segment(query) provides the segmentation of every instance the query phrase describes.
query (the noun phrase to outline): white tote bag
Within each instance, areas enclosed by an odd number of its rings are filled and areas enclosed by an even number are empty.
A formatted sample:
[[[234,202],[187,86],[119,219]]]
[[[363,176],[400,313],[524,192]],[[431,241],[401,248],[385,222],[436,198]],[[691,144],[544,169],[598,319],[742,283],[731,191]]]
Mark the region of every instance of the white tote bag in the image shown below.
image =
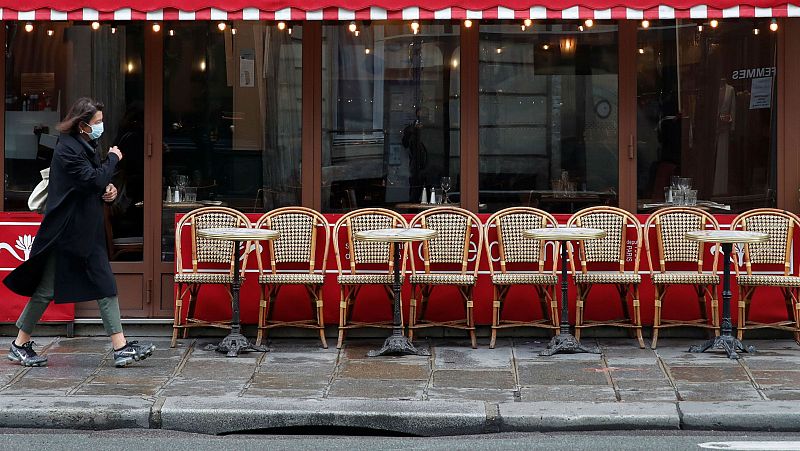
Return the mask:
[[[50,168],[47,168],[40,171],[42,179],[36,186],[32,192],[28,200],[28,206],[30,210],[42,214],[45,209],[48,191],[49,175]]]

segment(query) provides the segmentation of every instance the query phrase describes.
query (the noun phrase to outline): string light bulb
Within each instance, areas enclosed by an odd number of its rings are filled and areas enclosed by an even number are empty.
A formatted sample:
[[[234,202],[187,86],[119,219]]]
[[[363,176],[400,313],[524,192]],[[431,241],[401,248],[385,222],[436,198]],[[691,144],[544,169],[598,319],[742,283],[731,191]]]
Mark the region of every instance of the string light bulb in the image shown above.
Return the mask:
[[[53,36],[54,34],[54,30],[50,29],[47,30],[47,35],[49,36]]]
[[[532,20],[530,19],[525,19],[523,22],[525,26],[526,27],[530,27],[532,24]]]
[[[174,36],[175,34],[175,33],[174,29],[172,29],[168,30],[169,37],[170,36]]]
[[[414,34],[417,34],[419,31],[419,23],[415,21],[411,23],[410,26]]]
[[[350,22],[349,26],[348,27],[349,31],[353,33],[356,31],[357,31],[357,27],[355,23],[356,22]]]
[[[292,33],[292,27],[289,27],[288,30],[288,34],[291,35]]]
[[[642,28],[646,29],[649,28],[650,24],[649,20],[642,20],[641,24]]]
[[[589,28],[593,27],[594,23],[592,19],[586,19],[584,23],[584,25],[588,28]]]
[[[579,25],[579,31],[583,32],[584,31],[584,27],[583,25]]]
[[[152,26],[152,30],[157,33],[158,32],[160,32],[161,28],[160,24],[158,23],[154,23]]]
[[[639,54],[644,54],[645,52],[646,51],[642,48],[639,48],[638,50]]]
[[[719,24],[719,21],[715,19],[714,19],[710,21],[710,26],[713,28],[717,28]]]
[[[116,34],[117,28],[115,27],[111,27],[110,32],[111,30],[111,34]]]
[[[100,23],[96,21],[93,21],[91,24],[91,28],[94,30],[98,30],[100,27]]]
[[[521,25],[521,31],[525,31],[526,30],[526,26],[525,25]]]
[[[26,23],[24,27],[25,31],[30,33],[31,32],[33,31],[33,27],[34,28],[32,23],[28,22],[29,23]]]
[[[549,50],[550,47],[549,44],[545,44],[542,46],[543,50]]]
[[[775,32],[777,31],[779,27],[776,19],[773,18],[771,22],[769,27],[771,31]]]
[[[701,24],[700,23],[697,27],[698,32],[702,32],[703,30],[703,25]]]
[[[451,60],[451,65],[454,69],[458,67],[459,63],[458,59],[455,58]]]
[[[358,30],[357,29],[354,33],[354,34],[357,38],[360,34],[360,31]]]
[[[283,31],[286,27],[286,23],[281,21],[282,22],[278,22],[277,27],[279,30]]]
[[[223,31],[227,28],[227,24],[224,22],[220,22],[217,24],[217,28],[221,31]]]
[[[232,27],[231,29],[231,33],[232,35],[236,35],[237,33],[237,29]]]
[[[757,36],[757,34],[758,36],[760,31],[757,27],[753,29],[753,34]]]
[[[371,52],[372,51],[368,48],[365,48],[365,54],[369,55]]]
[[[469,19],[465,19],[463,23],[465,28],[471,28],[473,24],[473,22]]]

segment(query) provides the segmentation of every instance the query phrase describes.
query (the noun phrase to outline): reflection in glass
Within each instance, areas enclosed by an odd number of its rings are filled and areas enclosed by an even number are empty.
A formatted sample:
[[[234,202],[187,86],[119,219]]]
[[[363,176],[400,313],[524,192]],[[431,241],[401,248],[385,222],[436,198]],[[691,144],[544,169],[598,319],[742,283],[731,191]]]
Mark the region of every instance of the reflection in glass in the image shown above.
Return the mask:
[[[27,199],[34,186],[41,180],[39,170],[49,167],[58,134],[54,127],[66,113],[66,109],[78,98],[88,96],[104,103],[104,131],[99,144],[103,156],[110,146],[117,145],[124,154],[112,181],[118,187],[118,198],[110,205],[107,226],[109,234],[109,250],[112,260],[140,261],[143,256],[143,210],[136,204],[144,199],[143,78],[143,26],[135,23],[117,25],[112,33],[111,25],[102,25],[96,30],[89,26],[50,22],[36,22],[29,33],[21,22],[5,22],[7,36],[5,84],[5,189],[4,210],[9,211],[28,211]]]
[[[175,214],[206,205],[221,205],[247,212],[263,212],[270,209],[300,203],[301,183],[302,26],[294,25],[280,29],[273,24],[253,22],[236,22],[222,30],[215,23],[200,22],[191,24],[167,23],[168,32],[164,34],[164,138],[162,241],[162,260],[174,259],[174,234]],[[187,188],[194,195],[195,201],[186,200]]]
[[[649,211],[651,205],[665,201],[665,188],[675,176],[690,177],[697,192],[697,203],[714,202],[731,207],[731,213],[752,208],[775,206],[775,174],[776,156],[775,121],[776,33],[770,31],[768,18],[754,21],[724,21],[715,28],[693,21],[661,21],[638,31],[639,46],[637,68],[638,195],[640,211]]]
[[[542,23],[522,31],[518,24],[489,24],[480,26],[480,130],[479,199],[490,210],[522,205],[537,207],[553,212],[569,212],[595,204],[617,204],[618,158],[617,103],[618,93],[617,26],[596,24],[582,31],[573,23]]]
[[[459,25],[420,22],[416,35],[407,23],[356,23],[352,32],[349,25],[335,24],[323,26],[322,185],[322,209],[329,212],[374,206],[403,209],[402,203],[419,203],[423,193],[439,186],[441,177],[450,176],[457,187],[460,169],[459,150]]]

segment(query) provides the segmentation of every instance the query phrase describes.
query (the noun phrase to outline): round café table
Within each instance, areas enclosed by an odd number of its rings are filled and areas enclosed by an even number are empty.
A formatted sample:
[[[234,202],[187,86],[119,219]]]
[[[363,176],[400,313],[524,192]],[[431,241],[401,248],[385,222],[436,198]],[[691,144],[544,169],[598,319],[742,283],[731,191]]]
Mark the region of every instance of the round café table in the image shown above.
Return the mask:
[[[691,346],[689,352],[699,353],[711,349],[724,349],[730,359],[739,359],[738,351],[752,353],[757,351],[754,346],[745,347],[732,333],[732,325],[730,303],[732,295],[730,287],[730,260],[733,243],[758,243],[767,241],[769,237],[767,233],[731,230],[700,230],[685,233],[685,239],[705,243],[721,243],[723,254],[723,289],[722,296],[723,306],[721,330],[721,335],[709,340],[701,346]]]
[[[569,241],[579,241],[601,239],[606,236],[606,231],[601,229],[576,227],[559,227],[555,228],[541,228],[522,231],[522,235],[527,238],[539,240],[560,242],[561,250],[561,310],[560,329],[559,334],[552,338],[546,349],[540,352],[539,356],[550,356],[557,353],[600,353],[599,349],[586,347],[581,344],[571,332],[569,321],[567,270],[567,245]]]
[[[401,317],[401,287],[400,264],[402,249],[405,243],[428,240],[436,237],[439,233],[431,229],[418,228],[388,228],[357,232],[353,235],[356,240],[370,242],[395,243],[393,260],[394,264],[393,301],[393,332],[385,341],[383,347],[379,350],[369,351],[367,355],[371,357],[387,355],[430,355],[429,351],[422,349],[417,350],[403,333],[403,327]]]
[[[234,242],[234,251],[233,280],[231,285],[232,299],[232,311],[231,332],[217,345],[210,345],[208,349],[226,353],[230,357],[236,357],[241,352],[254,351],[267,352],[266,347],[253,345],[241,334],[240,311],[240,248],[241,242],[276,240],[279,236],[279,232],[273,230],[246,228],[206,228],[197,230],[197,235],[202,238],[229,241]]]

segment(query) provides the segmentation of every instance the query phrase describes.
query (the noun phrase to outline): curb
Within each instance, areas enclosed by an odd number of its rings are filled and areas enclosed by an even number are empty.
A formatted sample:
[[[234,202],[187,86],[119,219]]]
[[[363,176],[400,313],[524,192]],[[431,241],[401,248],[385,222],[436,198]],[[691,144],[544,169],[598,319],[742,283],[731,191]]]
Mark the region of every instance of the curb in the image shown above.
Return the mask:
[[[143,398],[106,396],[102,397],[90,396],[71,396],[49,397],[23,396],[17,397],[1,396],[0,401],[0,427],[9,428],[86,429],[100,430],[126,428],[148,428],[153,402]]]
[[[350,427],[426,436],[445,435],[464,435],[484,433],[487,420],[484,402],[399,401],[342,399],[306,400],[226,397],[214,398],[175,398],[167,398],[161,411],[162,428],[167,429],[203,433],[219,434],[241,431],[299,426]]]
[[[679,402],[679,408],[681,416],[681,423],[684,429],[709,430],[713,429],[722,430],[734,429],[738,430],[781,431],[800,431],[800,407],[797,401],[743,401],[733,402],[727,401],[725,402]]]
[[[691,430],[800,431],[800,409],[794,401],[688,402],[536,402],[424,401],[341,399],[244,398],[236,397],[177,397],[157,398],[72,396],[49,397],[29,396],[14,397],[0,396],[0,428],[30,428],[102,430],[126,428],[159,429],[208,434],[221,434],[295,427],[331,427],[363,429],[421,436],[467,435],[503,432],[587,431],[616,430]]]

